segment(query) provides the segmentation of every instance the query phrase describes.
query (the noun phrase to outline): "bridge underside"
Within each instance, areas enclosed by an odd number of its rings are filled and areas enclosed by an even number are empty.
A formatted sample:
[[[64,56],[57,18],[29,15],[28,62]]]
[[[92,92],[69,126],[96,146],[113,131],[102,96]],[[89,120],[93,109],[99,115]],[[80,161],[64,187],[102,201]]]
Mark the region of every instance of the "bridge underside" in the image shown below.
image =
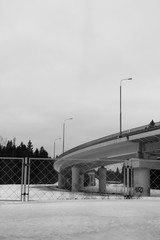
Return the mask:
[[[146,190],[142,192],[145,196],[149,195],[149,173],[150,169],[160,169],[158,159],[160,159],[160,129],[155,131],[147,133],[134,135],[129,138],[127,137],[116,139],[80,149],[72,152],[63,156],[55,162],[54,167],[59,173],[59,187],[63,188],[65,181],[65,176],[64,171],[69,168],[72,173],[72,191],[80,191],[83,185],[84,174],[88,171],[90,171],[94,169],[98,169],[99,179],[99,193],[106,193],[106,166],[115,164],[120,163],[124,163],[130,159],[136,158],[141,164],[132,167],[134,168],[133,175],[134,173],[133,179],[135,186],[143,187]],[[143,158],[153,161],[149,165],[149,163],[142,164]],[[130,183],[126,183],[129,189]],[[153,160],[157,160],[155,165]],[[128,165],[125,166],[127,169]],[[127,178],[130,179],[130,177]]]
[[[76,165],[80,165],[82,168],[87,165],[89,170],[89,167],[93,168],[94,167],[104,166],[116,163],[121,162],[132,157],[137,157],[137,154],[139,150],[139,144],[137,143],[123,141],[123,139],[120,140],[122,141],[118,140],[111,143],[101,144],[100,146],[96,147],[95,146],[88,149],[83,149],[79,151],[72,154],[70,154],[65,157],[63,157],[57,161],[54,165],[55,169],[59,172],[66,168],[71,167]]]

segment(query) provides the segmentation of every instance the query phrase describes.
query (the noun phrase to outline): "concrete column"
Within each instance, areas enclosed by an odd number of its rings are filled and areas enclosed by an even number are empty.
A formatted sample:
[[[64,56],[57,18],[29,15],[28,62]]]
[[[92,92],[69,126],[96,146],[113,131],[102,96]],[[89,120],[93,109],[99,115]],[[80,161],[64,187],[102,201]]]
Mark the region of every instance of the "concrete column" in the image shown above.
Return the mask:
[[[143,157],[144,147],[145,147],[144,143],[140,142],[139,144],[139,148],[137,154],[137,158],[141,158],[141,160],[144,156]]]
[[[134,196],[140,197],[141,196],[150,196],[150,170],[146,168],[134,168],[133,177],[134,192]]]
[[[99,193],[104,194],[106,193],[106,168],[105,167],[101,167],[101,169],[100,167],[98,171],[99,175]]]
[[[66,181],[65,176],[65,171],[64,173],[63,171],[59,173],[58,176],[58,187],[61,189],[65,189],[65,185]]]
[[[72,169],[72,191],[74,192],[78,192],[80,189],[80,184],[81,186],[80,181],[80,168],[79,168],[75,166],[73,166]]]

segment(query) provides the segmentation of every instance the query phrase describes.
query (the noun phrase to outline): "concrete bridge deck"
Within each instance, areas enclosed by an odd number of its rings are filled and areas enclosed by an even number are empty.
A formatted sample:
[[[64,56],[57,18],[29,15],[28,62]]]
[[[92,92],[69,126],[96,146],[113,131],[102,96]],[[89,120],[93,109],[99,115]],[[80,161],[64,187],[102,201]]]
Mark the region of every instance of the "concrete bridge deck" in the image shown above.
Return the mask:
[[[121,136],[119,136],[119,133],[115,134],[92,141],[74,148],[70,150],[59,156],[57,160],[54,165],[54,168],[61,174],[65,169],[72,168],[73,173],[71,177],[75,176],[75,181],[77,182],[81,175],[87,171],[95,168],[99,168],[104,167],[111,164],[120,163],[133,158],[155,160],[159,162],[160,156],[160,124],[158,121],[153,128],[146,125],[144,126],[126,131],[123,132]],[[158,165],[156,163],[155,167],[156,169]],[[103,172],[103,178],[106,176]],[[154,167],[154,160],[153,162],[153,169]]]

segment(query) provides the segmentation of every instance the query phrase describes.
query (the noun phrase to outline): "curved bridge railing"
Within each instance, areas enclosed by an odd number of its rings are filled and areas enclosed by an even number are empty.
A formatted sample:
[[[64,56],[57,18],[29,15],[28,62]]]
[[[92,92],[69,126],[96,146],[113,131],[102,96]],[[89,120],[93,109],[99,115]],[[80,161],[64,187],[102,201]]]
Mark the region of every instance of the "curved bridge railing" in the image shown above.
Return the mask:
[[[59,156],[58,158],[62,158],[62,157],[79,150],[92,146],[109,141],[114,140],[118,138],[128,137],[134,135],[147,132],[150,131],[157,130],[155,129],[160,129],[160,122],[157,122],[152,125],[151,123],[147,125],[145,125],[135,128],[127,130],[122,132],[122,134],[118,133],[112,134],[98,139],[82,144],[67,151],[60,155]]]

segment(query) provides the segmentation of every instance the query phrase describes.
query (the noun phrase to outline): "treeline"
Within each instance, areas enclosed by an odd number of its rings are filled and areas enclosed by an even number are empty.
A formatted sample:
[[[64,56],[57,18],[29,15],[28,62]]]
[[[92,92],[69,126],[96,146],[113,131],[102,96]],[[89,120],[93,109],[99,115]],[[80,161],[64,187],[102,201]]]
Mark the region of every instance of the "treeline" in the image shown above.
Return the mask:
[[[113,182],[111,181],[116,182],[121,182],[121,184],[124,180],[122,179],[124,179],[124,175],[123,174],[124,170],[122,169],[121,173],[119,169],[117,166],[116,171],[114,171],[110,169],[106,171],[106,181],[109,182]]]
[[[33,145],[31,140],[29,140],[27,145],[25,145],[22,141],[19,146],[16,146],[15,141],[16,140],[9,140],[6,145],[0,145],[0,157],[21,157],[44,158],[48,158],[48,152],[44,149],[43,145],[42,147],[39,148],[41,149],[36,148],[35,152],[33,146]]]
[[[22,141],[19,146],[16,146],[15,141],[16,140],[11,141],[13,140],[7,142],[5,146],[2,144],[0,144],[0,184],[21,184],[22,181],[24,181],[24,174],[22,178],[22,173],[24,173],[24,165],[22,161],[18,157],[22,158],[27,157],[27,175],[26,182],[28,183],[30,179],[30,184],[53,184],[58,181],[58,173],[54,170],[53,166],[54,162],[51,158],[47,160],[48,156],[48,152],[42,147],[39,149],[33,150],[33,145],[31,141],[32,140],[29,140],[27,145],[25,145]],[[30,161],[29,162],[29,158],[34,158]],[[10,158],[14,156],[14,159]]]
[[[54,170],[53,166],[54,162],[52,159],[47,159],[43,158],[45,159],[32,159],[30,162],[28,158],[27,161],[27,170],[26,183],[35,184],[53,184],[57,182],[58,180],[58,173]],[[25,181],[24,180],[24,165],[21,159],[14,159],[8,158],[2,159],[4,158],[0,159],[0,184],[20,184]],[[23,177],[22,175],[23,172]]]

